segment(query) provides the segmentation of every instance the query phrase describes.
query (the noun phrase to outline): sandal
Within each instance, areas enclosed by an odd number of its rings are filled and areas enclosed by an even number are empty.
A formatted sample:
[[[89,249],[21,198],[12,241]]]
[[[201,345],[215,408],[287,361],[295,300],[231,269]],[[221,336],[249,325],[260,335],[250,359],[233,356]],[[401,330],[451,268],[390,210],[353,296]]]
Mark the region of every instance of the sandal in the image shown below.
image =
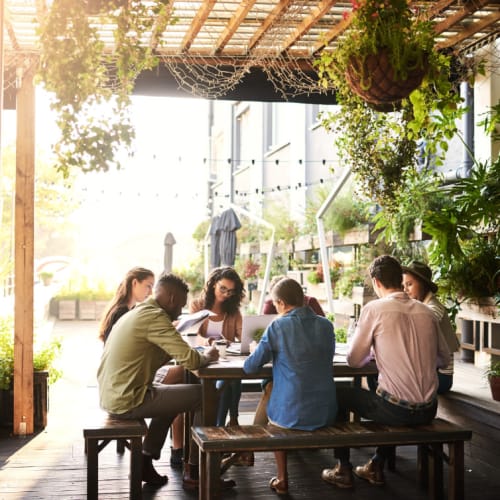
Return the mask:
[[[280,480],[276,477],[274,477],[269,481],[269,486],[273,491],[279,495],[284,495],[288,494],[288,486],[285,481]]]

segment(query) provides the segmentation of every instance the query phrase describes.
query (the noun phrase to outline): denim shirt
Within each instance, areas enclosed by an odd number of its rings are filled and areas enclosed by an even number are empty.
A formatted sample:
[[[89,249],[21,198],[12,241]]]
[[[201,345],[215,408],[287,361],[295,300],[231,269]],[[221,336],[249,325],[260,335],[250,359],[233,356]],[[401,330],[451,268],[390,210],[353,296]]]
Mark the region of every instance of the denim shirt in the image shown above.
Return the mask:
[[[308,307],[299,307],[275,319],[267,328],[255,351],[246,359],[243,368],[246,373],[254,373],[267,363],[273,362],[273,387],[267,410],[270,421],[282,427],[310,430],[333,424],[337,413],[336,392],[332,368],[335,345],[335,339],[333,325],[328,319],[317,315]]]

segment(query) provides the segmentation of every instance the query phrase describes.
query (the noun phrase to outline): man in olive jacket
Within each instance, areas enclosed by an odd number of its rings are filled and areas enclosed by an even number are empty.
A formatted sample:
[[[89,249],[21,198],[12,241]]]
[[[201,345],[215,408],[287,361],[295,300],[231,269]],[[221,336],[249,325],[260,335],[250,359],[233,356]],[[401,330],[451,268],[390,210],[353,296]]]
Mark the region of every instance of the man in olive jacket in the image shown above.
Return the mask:
[[[97,375],[101,407],[114,417],[124,419],[151,418],[149,428],[143,443],[143,457],[142,480],[159,487],[168,481],[168,477],[159,475],[152,465],[152,459],[159,459],[170,425],[177,414],[184,412],[195,412],[195,423],[199,418],[201,403],[201,389],[199,384],[182,384],[170,385],[153,383],[154,375],[159,368],[174,359],[188,370],[194,370],[218,359],[218,351],[213,347],[202,354],[192,348],[184,341],[172,322],[177,319],[187,301],[188,287],[183,280],[172,274],[161,275],[156,285],[154,297],[138,305],[119,319],[115,325],[105,345]],[[198,449],[192,441],[183,484],[188,489],[197,488],[197,479]]]

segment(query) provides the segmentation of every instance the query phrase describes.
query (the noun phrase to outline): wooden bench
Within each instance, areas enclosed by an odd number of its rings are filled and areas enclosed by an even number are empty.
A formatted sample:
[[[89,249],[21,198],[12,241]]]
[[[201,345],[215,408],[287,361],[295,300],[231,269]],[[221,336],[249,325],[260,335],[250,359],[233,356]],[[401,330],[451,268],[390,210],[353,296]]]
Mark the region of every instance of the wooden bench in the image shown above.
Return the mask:
[[[117,452],[122,452],[125,446],[131,451],[130,464],[130,500],[140,500],[142,496],[142,439],[147,431],[147,427],[143,419],[131,420],[122,420],[111,417],[105,413],[101,413],[97,416],[94,416],[90,423],[83,429],[83,433],[85,441],[85,451],[87,455],[87,500],[98,500],[98,454],[110,441],[117,440]]]
[[[192,427],[192,435],[200,449],[200,477],[199,500],[218,499],[219,493],[220,463],[222,453],[233,452],[319,449],[342,447],[363,447],[383,445],[418,445],[417,471],[420,484],[429,488],[429,498],[438,499],[443,498],[443,460],[449,464],[448,479],[448,499],[464,500],[464,441],[472,439],[472,432],[442,419],[435,419],[431,424],[414,427],[403,427],[389,426],[368,422],[339,423],[334,426],[313,431],[289,430],[270,425],[264,426],[256,425],[229,427]],[[443,451],[443,444],[448,444],[448,456]]]

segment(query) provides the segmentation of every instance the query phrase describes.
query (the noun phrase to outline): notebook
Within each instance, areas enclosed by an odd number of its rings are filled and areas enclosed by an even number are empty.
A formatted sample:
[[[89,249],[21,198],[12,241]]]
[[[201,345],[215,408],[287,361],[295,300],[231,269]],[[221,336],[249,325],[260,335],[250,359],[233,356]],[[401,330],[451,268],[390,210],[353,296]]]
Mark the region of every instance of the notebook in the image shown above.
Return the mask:
[[[249,347],[251,342],[253,341],[253,336],[256,330],[260,329],[264,329],[279,315],[275,314],[268,314],[264,315],[247,315],[242,317],[242,325],[241,344],[232,344],[227,349],[227,353],[246,355],[250,353]]]

